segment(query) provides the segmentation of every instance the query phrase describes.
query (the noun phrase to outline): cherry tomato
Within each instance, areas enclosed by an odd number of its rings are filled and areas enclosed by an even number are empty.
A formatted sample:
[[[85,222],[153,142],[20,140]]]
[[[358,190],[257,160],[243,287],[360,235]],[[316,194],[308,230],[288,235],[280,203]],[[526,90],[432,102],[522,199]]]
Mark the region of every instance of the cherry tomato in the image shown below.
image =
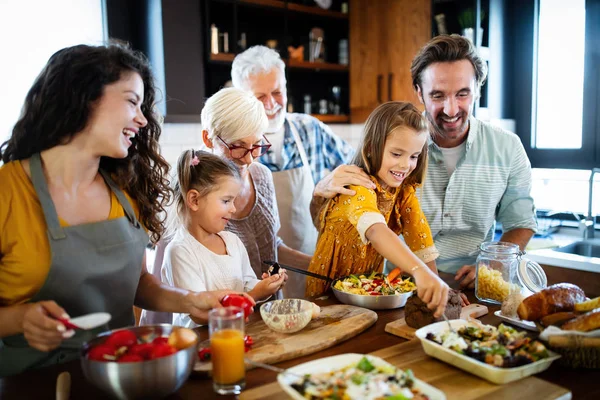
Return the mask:
[[[168,337],[156,337],[152,342],[152,344],[156,345],[161,344],[168,344]]]
[[[380,292],[375,291],[371,291],[369,294],[373,296],[379,296],[383,294]]]
[[[117,360],[119,363],[124,362],[139,362],[144,361],[144,358],[141,356],[137,354],[125,354],[122,356]]]
[[[251,336],[247,335],[244,338],[245,352],[247,352],[251,349],[254,344],[254,342]]]
[[[199,359],[199,360],[203,362],[210,361],[211,357],[211,349],[209,348],[201,348],[198,353]]]
[[[244,338],[244,342],[245,346],[250,347],[252,347],[254,343],[254,342],[251,336],[247,335]]]
[[[153,344],[149,343],[144,343],[140,344],[136,344],[131,347],[128,351],[127,354],[137,355],[147,360],[151,358],[152,348],[153,350]]]
[[[245,297],[240,295],[235,294],[231,294],[225,296],[221,302],[221,304],[225,307],[233,306],[243,308],[244,313],[246,319],[253,311],[253,306],[251,302]]]
[[[128,347],[132,346],[137,343],[137,337],[132,331],[126,330],[122,330],[113,333],[109,336],[105,343],[112,346],[116,348],[124,347]]]
[[[93,347],[88,351],[87,355],[90,360],[101,361],[114,361],[116,352],[117,349],[113,346],[105,343]]]
[[[165,343],[166,344],[154,344],[152,349],[150,358],[153,359],[159,358],[167,356],[174,354],[177,350],[177,349],[172,346]]]

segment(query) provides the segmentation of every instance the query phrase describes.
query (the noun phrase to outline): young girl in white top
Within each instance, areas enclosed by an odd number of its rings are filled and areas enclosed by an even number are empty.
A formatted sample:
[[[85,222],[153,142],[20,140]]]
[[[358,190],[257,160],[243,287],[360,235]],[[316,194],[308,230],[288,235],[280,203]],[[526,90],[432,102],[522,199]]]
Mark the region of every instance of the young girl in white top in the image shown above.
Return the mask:
[[[224,231],[225,226],[235,212],[234,200],[241,190],[241,178],[239,170],[232,162],[203,151],[185,150],[179,158],[177,170],[178,178],[174,191],[176,211],[172,217],[171,226],[178,226],[170,229],[173,238],[167,247],[161,271],[162,280],[170,285],[199,292],[220,289],[228,289],[247,293],[257,300],[262,300],[272,295],[283,286],[287,277],[286,272],[269,277],[264,275],[262,280],[257,279],[242,241],[233,233]],[[173,314],[173,324],[192,327],[197,325],[188,314]]]

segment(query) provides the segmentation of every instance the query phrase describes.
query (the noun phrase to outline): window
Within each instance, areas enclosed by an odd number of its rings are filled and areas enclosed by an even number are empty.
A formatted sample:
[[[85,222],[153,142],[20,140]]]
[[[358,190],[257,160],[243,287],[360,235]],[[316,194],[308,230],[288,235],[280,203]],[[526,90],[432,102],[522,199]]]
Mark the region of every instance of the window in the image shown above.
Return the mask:
[[[537,63],[537,85],[536,124],[533,147],[551,149],[567,148],[572,149],[580,149],[582,144],[583,88],[585,29],[585,0],[571,0],[567,2],[560,0],[540,0]]]
[[[0,144],[9,137],[13,127],[19,116],[27,92],[50,56],[59,49],[78,44],[100,44],[105,40],[104,17],[104,0],[54,0],[50,1],[40,0],[33,1],[11,0],[1,0],[0,5],[0,35],[2,42],[3,60],[0,64],[0,111]]]
[[[600,18],[600,0],[536,0],[536,21],[533,52],[533,92],[531,130],[530,140],[526,140],[525,144],[532,166],[542,168],[590,169],[600,164],[600,118],[596,118],[600,90],[597,65],[598,58],[600,27],[597,22]]]

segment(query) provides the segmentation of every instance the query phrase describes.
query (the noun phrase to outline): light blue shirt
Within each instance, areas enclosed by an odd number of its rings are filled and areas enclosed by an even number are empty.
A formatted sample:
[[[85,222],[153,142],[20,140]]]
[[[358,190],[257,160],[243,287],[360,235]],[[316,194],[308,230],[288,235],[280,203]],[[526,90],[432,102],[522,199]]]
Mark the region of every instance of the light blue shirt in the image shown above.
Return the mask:
[[[530,194],[532,181],[531,176],[531,166],[519,136],[472,117],[464,154],[459,157],[455,171],[449,176],[444,161],[442,151],[430,138],[429,143],[429,163],[424,186],[417,192],[422,207],[431,229],[435,245],[441,255],[436,261],[438,269],[447,272],[455,272],[464,265],[473,265],[476,259],[479,245],[483,242],[492,240],[496,221],[501,222],[504,232],[517,228],[525,228],[537,231],[537,223],[533,200]]]

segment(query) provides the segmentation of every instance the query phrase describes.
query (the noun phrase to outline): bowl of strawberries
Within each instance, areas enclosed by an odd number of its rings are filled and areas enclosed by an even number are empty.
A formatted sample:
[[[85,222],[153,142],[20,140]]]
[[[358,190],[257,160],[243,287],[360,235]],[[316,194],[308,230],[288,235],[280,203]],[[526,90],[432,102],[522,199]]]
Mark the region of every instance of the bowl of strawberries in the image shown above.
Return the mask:
[[[115,397],[123,399],[144,398],[162,398],[176,391],[188,378],[197,359],[198,335],[191,329],[165,324],[161,324],[118,329],[102,333],[85,344],[82,349],[81,360],[83,373],[90,382]]]

